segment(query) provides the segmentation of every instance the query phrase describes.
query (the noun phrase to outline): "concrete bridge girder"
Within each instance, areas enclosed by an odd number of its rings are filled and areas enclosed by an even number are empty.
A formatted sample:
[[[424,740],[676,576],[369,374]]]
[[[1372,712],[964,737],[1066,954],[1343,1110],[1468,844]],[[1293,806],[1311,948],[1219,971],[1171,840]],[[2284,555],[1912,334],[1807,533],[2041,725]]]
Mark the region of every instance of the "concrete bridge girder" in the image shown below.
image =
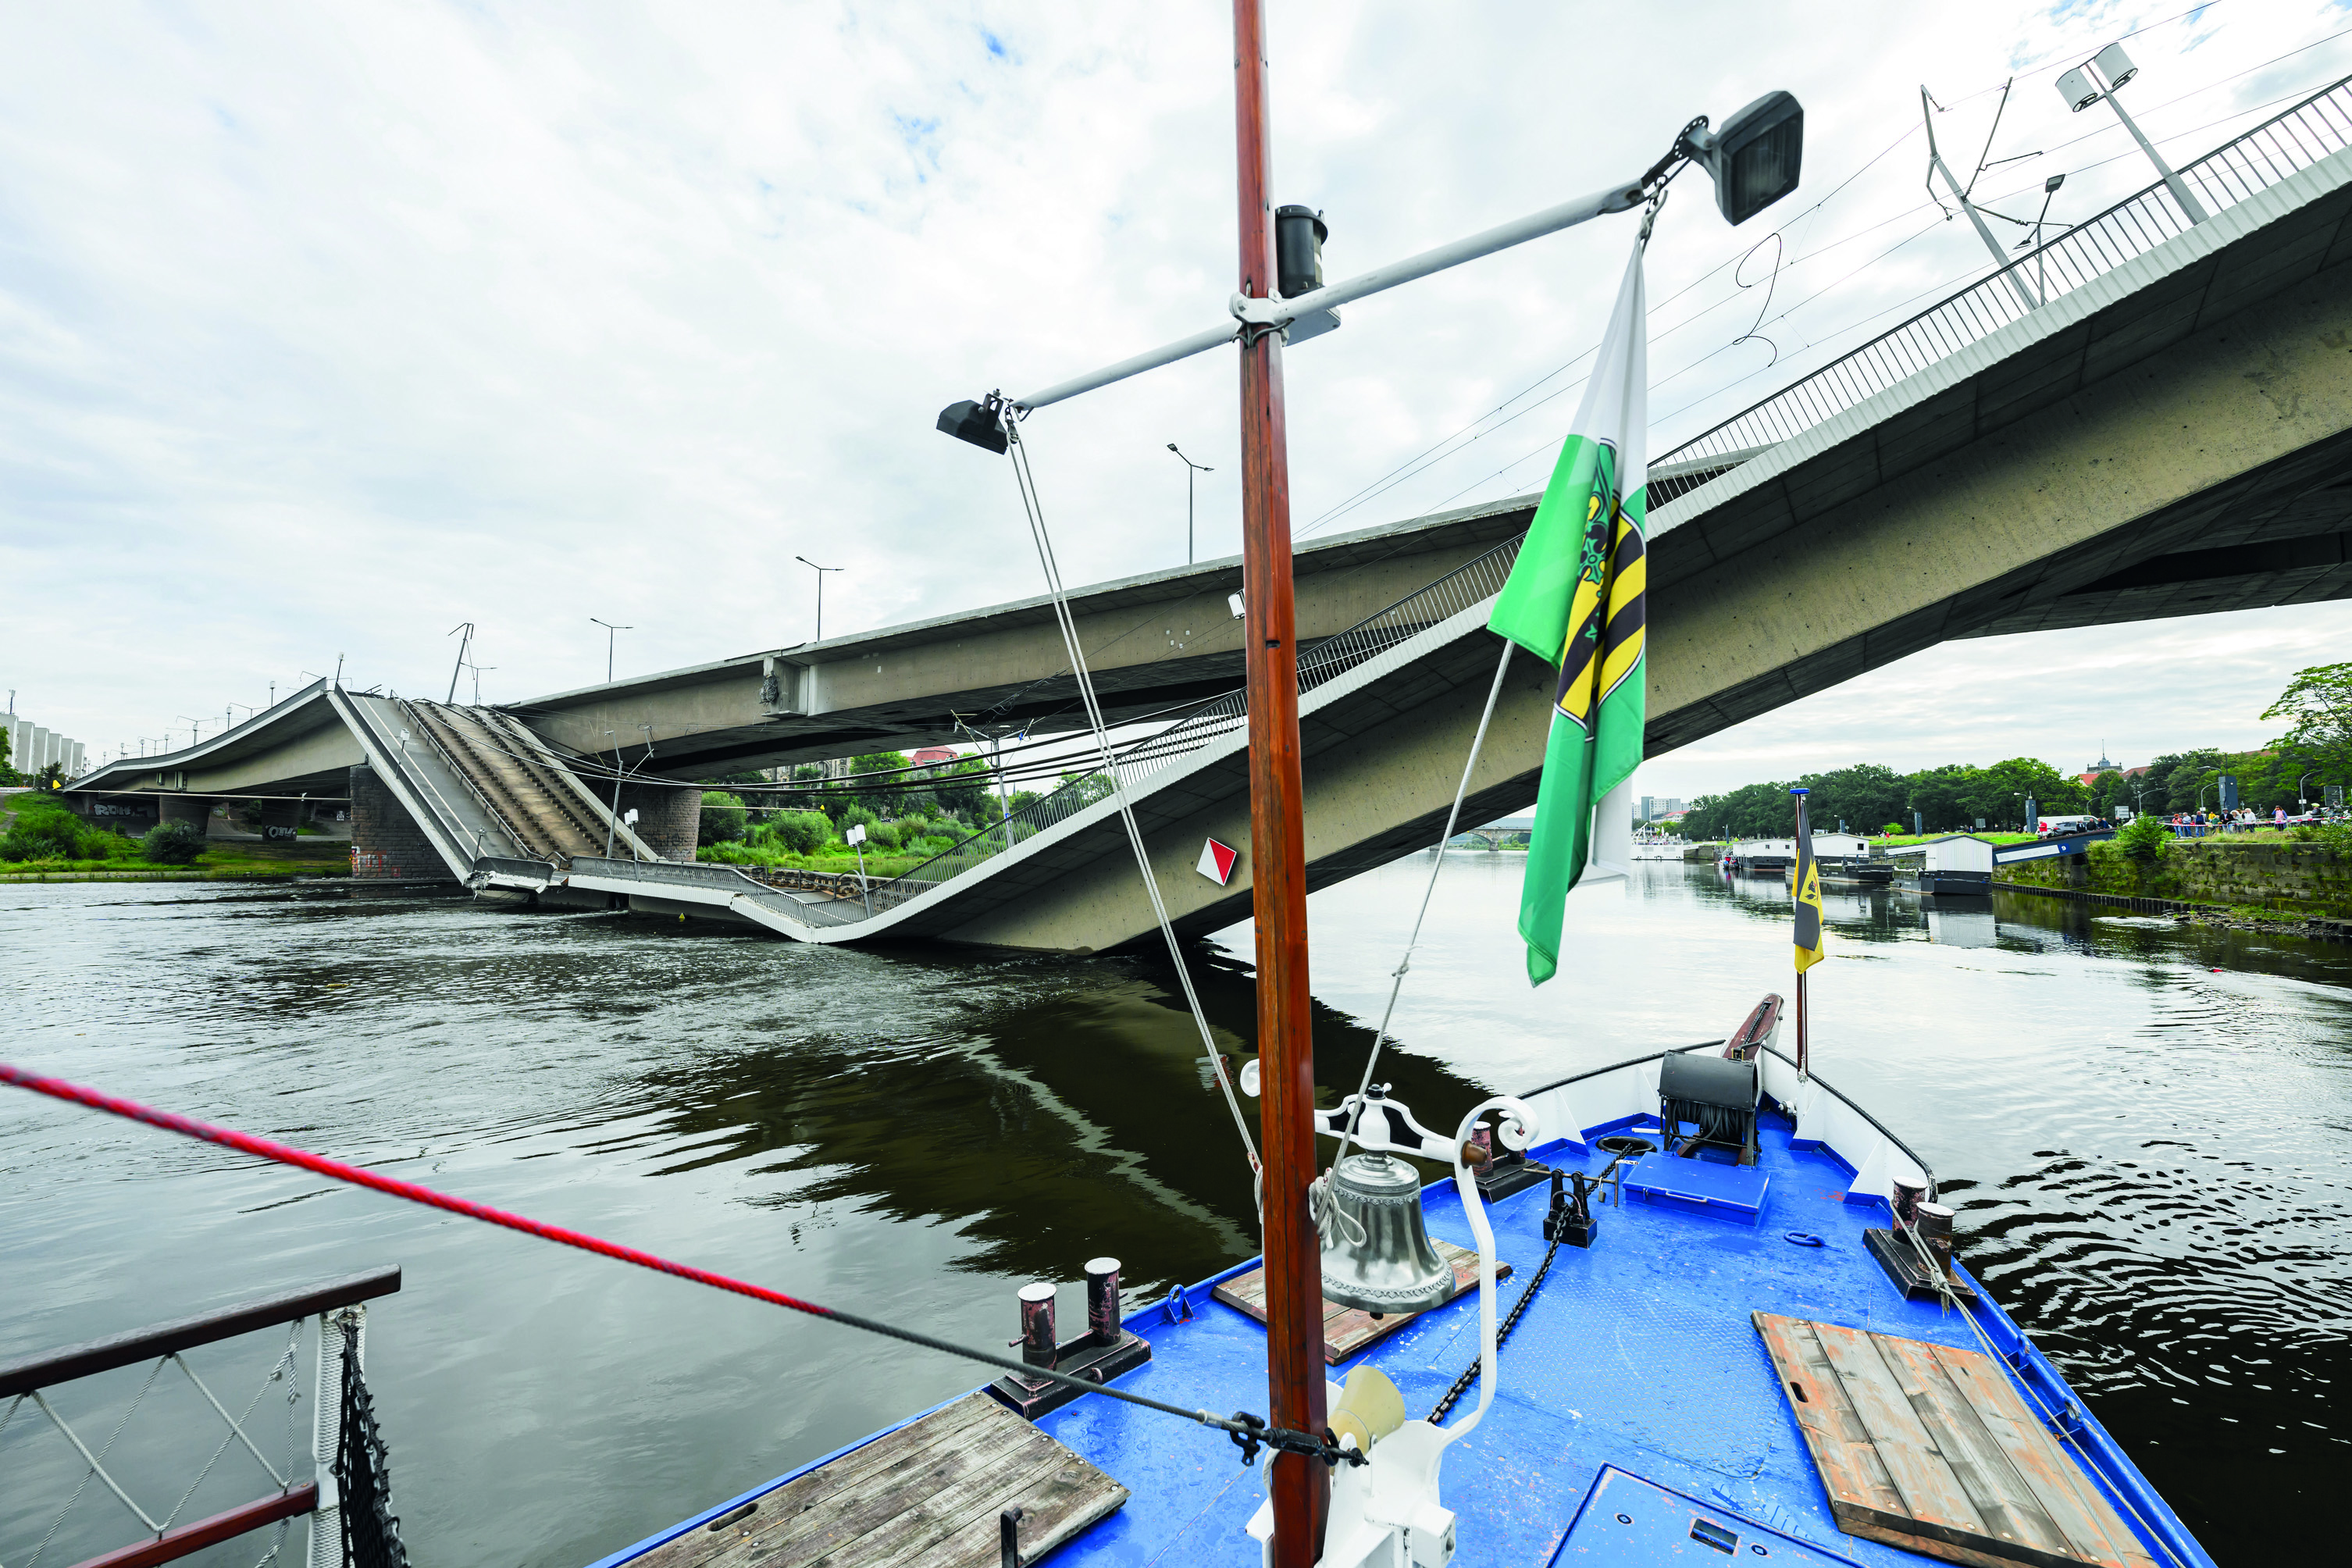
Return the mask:
[[[2342,538],[2352,511],[2352,154],[2318,165],[1790,444],[1678,500],[1660,514],[1650,556],[1649,752],[1663,752],[1948,638],[2167,614],[2352,595]],[[2164,563],[2193,545],[2253,552],[2236,576],[2176,577]]]
[[[966,740],[954,717],[1051,731],[1083,727],[1082,713],[1050,601],[1040,598],[532,700],[517,710],[551,743],[609,756],[616,743],[631,766],[642,756],[650,721],[656,771],[688,773],[840,757],[865,752]],[[1090,586],[1070,595],[1080,640],[1108,715],[1114,723],[1223,694],[1243,683],[1242,631],[1226,601],[1242,584],[1235,558]],[[1347,629],[1526,528],[1533,505],[1525,498],[1304,543],[1295,557],[1301,646]]]

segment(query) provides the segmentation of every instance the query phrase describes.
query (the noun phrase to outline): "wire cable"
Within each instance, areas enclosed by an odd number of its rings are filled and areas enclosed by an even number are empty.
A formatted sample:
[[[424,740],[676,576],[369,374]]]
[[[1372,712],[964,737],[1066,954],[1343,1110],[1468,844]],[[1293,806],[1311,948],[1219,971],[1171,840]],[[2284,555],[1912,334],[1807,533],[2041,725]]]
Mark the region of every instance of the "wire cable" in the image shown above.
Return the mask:
[[[1018,489],[1078,688],[1086,706],[1103,771],[1107,774],[1150,901],[1217,1082],[1242,1138],[1254,1181],[1263,1176],[1262,1162],[1222,1055],[1215,1042],[1159,889],[1157,879],[1130,804],[1127,784],[1111,744],[1080,645],[1037,492],[1024,439],[1014,418],[1000,415]]]

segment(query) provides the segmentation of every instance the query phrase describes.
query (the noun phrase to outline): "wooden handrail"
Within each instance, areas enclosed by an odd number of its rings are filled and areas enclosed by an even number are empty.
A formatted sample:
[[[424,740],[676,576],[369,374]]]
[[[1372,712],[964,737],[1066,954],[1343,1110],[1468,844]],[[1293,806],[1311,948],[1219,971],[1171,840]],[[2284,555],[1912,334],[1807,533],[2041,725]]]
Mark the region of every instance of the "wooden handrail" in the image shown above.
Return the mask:
[[[401,1289],[401,1269],[392,1266],[228,1307],[213,1312],[159,1324],[0,1363],[0,1399],[127,1365],[395,1292]]]

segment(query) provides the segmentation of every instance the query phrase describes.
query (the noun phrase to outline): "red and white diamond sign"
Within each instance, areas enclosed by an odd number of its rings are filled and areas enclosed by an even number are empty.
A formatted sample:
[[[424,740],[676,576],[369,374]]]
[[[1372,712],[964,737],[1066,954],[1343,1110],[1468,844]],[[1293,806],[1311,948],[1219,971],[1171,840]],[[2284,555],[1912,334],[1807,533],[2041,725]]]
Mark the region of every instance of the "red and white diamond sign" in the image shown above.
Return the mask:
[[[1227,885],[1237,858],[1238,851],[1213,838],[1205,840],[1204,847],[1196,868],[1200,874],[1222,886]]]

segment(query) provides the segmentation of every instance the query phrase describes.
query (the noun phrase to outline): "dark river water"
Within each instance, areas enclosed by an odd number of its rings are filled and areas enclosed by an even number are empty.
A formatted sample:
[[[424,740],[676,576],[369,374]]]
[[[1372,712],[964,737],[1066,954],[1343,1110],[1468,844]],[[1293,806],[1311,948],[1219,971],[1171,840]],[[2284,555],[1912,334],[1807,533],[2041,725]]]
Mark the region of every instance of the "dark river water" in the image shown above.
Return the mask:
[[[1131,1292],[1155,1296],[1255,1252],[1247,1171],[1164,963],[821,948],[603,914],[520,916],[419,892],[120,884],[0,887],[6,1058],[845,1307],[975,1343],[1012,1337],[1017,1284],[1076,1279],[1091,1255],[1123,1258]],[[1925,913],[1915,898],[1831,893],[1831,962],[1813,972],[1815,1065],[1930,1160],[1962,1214],[1963,1251],[2224,1563],[2300,1557],[2347,1460],[2352,1425],[2331,1395],[2352,1371],[2352,952],[2300,939],[2193,930],[2002,894],[1989,912]],[[371,1309],[368,1362],[415,1562],[572,1568],[981,1380],[967,1365],[22,1093],[0,1089],[0,1360],[390,1262],[405,1286]],[[1729,1030],[1764,991],[1790,988],[1787,895],[1672,863],[1573,897],[1563,978],[1531,993],[1513,933],[1520,861],[1476,853],[1450,856],[1381,1077],[1435,1126],[1480,1096]],[[1417,857],[1313,900],[1319,1077],[1352,1089],[1429,861]],[[173,1370],[123,1424],[108,1465],[157,1513],[184,1492],[226,1430]],[[0,1428],[0,1564],[28,1564],[86,1467],[30,1405]],[[284,1447],[289,1385],[264,1383],[284,1335],[271,1331],[189,1354],[232,1413],[263,1389],[249,1427],[274,1461]],[[1204,1001],[1230,1051],[1255,1034],[1246,927],[1199,955]],[[123,1508],[91,1481],[38,1560],[68,1564],[135,1533]],[[97,1449],[142,1388],[143,1365],[60,1388],[57,1409]],[[272,1489],[241,1448],[222,1457],[182,1521]],[[257,1536],[200,1560],[249,1564],[268,1541]]]

